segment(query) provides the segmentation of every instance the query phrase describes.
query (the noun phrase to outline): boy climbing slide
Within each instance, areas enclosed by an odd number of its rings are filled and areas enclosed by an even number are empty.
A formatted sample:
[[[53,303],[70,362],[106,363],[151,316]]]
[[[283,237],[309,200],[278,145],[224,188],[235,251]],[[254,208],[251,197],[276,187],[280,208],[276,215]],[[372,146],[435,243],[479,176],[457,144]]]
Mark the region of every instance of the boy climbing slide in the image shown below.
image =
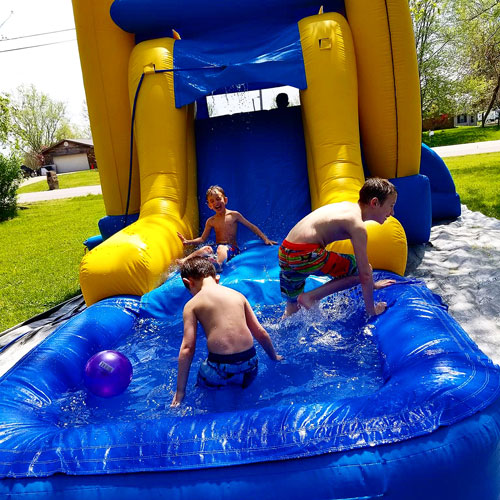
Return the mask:
[[[358,203],[342,202],[325,205],[313,211],[296,224],[288,234],[279,249],[280,282],[281,294],[288,300],[283,317],[291,316],[301,307],[308,309],[324,297],[360,283],[367,313],[371,316],[381,314],[387,306],[384,302],[374,303],[373,290],[386,287],[394,283],[394,280],[383,280],[373,283],[372,270],[367,257],[367,232],[363,221],[372,220],[382,224],[392,214],[397,197],[395,186],[386,179],[369,178],[360,190]],[[350,238],[355,255],[340,254],[327,251],[324,247],[333,242]],[[307,275],[328,275],[333,279],[310,292],[303,293]]]

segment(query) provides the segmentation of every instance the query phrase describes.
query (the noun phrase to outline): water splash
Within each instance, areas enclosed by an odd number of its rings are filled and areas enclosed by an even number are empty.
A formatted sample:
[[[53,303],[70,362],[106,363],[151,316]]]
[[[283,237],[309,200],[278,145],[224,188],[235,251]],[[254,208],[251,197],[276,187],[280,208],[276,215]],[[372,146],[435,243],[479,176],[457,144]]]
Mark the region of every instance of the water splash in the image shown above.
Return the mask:
[[[307,404],[332,401],[349,397],[362,397],[377,390],[383,383],[380,357],[373,334],[373,326],[367,325],[362,311],[358,310],[347,294],[338,294],[309,311],[301,310],[290,319],[279,321],[284,305],[262,306],[255,307],[257,316],[272,338],[277,352],[286,358],[278,363],[269,360],[261,347],[256,345],[259,358],[259,376],[247,390],[232,389],[217,391],[209,391],[195,386],[198,366],[206,356],[206,343],[202,331],[199,327],[196,351],[189,377],[185,401],[179,408],[171,409],[170,405],[175,389],[177,373],[177,357],[182,338],[182,322],[177,317],[164,322],[149,318],[138,321],[134,330],[119,343],[115,348],[126,355],[133,364],[134,377],[126,393],[111,399],[102,399],[88,393],[84,388],[64,394],[44,410],[59,413],[59,426],[64,427],[104,423],[112,421],[132,421],[157,419],[168,415],[181,416],[259,408],[276,405]]]

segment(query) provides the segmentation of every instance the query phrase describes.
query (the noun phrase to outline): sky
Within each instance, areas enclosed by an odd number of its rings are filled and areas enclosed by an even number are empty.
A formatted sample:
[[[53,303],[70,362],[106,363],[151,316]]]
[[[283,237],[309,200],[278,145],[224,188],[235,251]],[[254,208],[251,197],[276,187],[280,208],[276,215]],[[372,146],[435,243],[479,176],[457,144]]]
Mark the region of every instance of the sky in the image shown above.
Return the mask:
[[[85,94],[81,69],[71,0],[0,0],[0,94],[5,93],[15,94],[17,88],[21,85],[34,85],[38,91],[47,94],[54,100],[66,103],[67,116],[72,124],[84,126],[83,111]],[[213,98],[216,111],[214,115],[273,108],[276,94],[281,91],[287,91],[290,98],[290,105],[298,105],[300,101],[297,89],[288,87],[281,89],[266,89],[260,96],[258,91],[249,92],[245,95],[240,94],[217,96]]]
[[[15,93],[18,86],[33,84],[38,91],[49,95],[52,99],[66,103],[67,115],[71,122],[78,125],[83,125],[82,113],[85,95],[77,43],[71,0],[0,0],[0,93]],[[27,36],[70,29],[62,32],[35,36]],[[33,46],[61,41],[62,43],[37,47]],[[21,50],[11,50],[24,47],[34,47]]]

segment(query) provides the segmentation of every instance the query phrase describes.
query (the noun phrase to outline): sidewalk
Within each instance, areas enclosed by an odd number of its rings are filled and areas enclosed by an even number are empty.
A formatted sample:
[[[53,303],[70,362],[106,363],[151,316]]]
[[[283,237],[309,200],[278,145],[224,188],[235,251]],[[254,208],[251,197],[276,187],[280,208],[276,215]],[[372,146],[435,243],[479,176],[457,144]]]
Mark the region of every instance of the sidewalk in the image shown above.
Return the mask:
[[[467,155],[496,152],[500,152],[500,140],[493,141],[489,141],[474,143],[455,145],[430,148],[437,153],[441,157],[447,157]]]
[[[101,185],[95,185],[93,186],[85,186],[63,189],[59,189],[48,191],[18,194],[18,204],[28,203],[51,200],[68,198],[85,196],[89,194],[102,194]]]
[[[33,177],[27,178],[22,180],[20,184],[21,187],[24,186],[40,182],[45,181],[43,182],[47,182],[47,181],[45,176],[35,176],[37,177]]]

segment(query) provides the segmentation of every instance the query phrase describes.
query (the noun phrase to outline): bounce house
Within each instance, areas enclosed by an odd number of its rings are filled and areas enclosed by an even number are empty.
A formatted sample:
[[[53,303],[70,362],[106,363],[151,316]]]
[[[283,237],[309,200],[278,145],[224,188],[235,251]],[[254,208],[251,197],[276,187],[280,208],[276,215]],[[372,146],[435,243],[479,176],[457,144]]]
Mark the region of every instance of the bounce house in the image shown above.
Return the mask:
[[[460,201],[445,163],[431,150],[422,146],[419,83],[411,19],[407,0],[328,0],[321,5],[307,0],[237,0],[228,4],[188,0],[73,0],[80,55],[107,217],[100,221],[99,242],[81,262],[80,284],[87,307],[26,352],[21,360],[4,368],[0,383],[2,496],[56,499],[118,498],[294,498],[491,499],[500,497],[500,369],[480,350],[424,283],[404,276],[408,245],[428,242],[432,221],[460,216]],[[280,295],[277,247],[266,246],[245,229],[238,236],[243,252],[225,266],[220,282],[245,294],[285,360],[274,365],[259,351],[261,364],[258,379],[245,391],[203,391],[195,386],[196,366],[206,355],[201,332],[183,406],[170,409],[182,332],[182,309],[189,296],[175,270],[175,260],[184,254],[177,232],[194,239],[209,214],[204,194],[209,185],[223,185],[231,208],[237,209],[275,241],[283,239],[294,224],[310,211],[331,202],[357,201],[359,188],[369,176],[389,178],[399,190],[395,214],[382,225],[368,222],[368,255],[377,278],[394,278],[397,284],[374,293],[389,306],[381,316],[367,318],[358,286],[325,300],[321,308],[280,323],[284,304]],[[124,394],[106,400],[87,392],[82,380],[86,360],[103,349],[119,350],[133,366],[133,380]],[[206,96],[287,86],[300,89],[300,105],[210,118]],[[334,251],[352,252],[349,241],[332,244]]]

